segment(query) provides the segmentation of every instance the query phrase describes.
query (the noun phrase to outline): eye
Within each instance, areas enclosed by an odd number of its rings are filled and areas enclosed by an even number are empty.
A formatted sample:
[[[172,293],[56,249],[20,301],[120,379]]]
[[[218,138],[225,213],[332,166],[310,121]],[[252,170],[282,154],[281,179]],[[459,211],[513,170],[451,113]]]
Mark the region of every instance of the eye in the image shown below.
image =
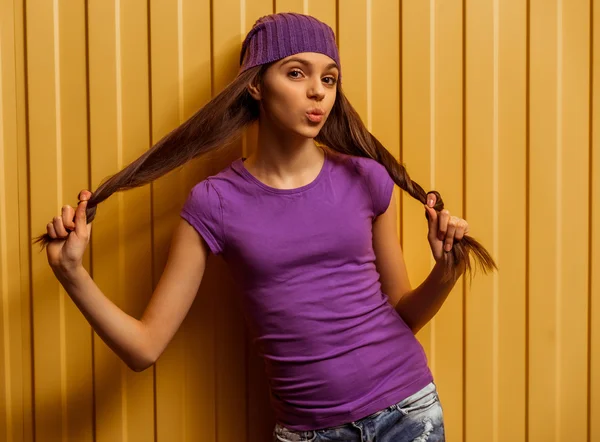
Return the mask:
[[[300,78],[299,75],[303,74],[301,70],[297,69],[293,69],[287,74],[292,78],[296,79]],[[326,82],[329,86],[333,86],[337,83],[337,79],[333,76],[328,76],[330,77],[325,77],[323,78],[330,81]],[[300,74],[298,75],[294,75],[296,74]]]
[[[287,74],[290,76],[293,74],[297,73],[301,74],[302,72],[300,70],[296,69],[291,71]],[[294,78],[298,78],[300,77],[294,76],[291,77]]]

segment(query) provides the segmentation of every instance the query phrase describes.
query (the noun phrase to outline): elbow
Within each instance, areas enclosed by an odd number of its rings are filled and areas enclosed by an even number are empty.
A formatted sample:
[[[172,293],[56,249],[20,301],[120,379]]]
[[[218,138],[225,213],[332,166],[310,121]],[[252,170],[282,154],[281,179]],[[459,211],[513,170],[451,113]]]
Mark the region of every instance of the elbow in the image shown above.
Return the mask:
[[[144,371],[147,367],[143,367],[142,365],[138,365],[129,363],[127,365],[129,369],[137,373]]]
[[[134,350],[124,361],[131,370],[135,372],[140,372],[144,371],[155,364],[159,355],[147,331],[143,326],[143,324],[140,320],[141,330],[141,336]]]
[[[416,335],[422,328],[422,326],[420,325],[411,325],[413,326],[409,326],[413,334]]]
[[[423,327],[423,325],[416,322],[417,321],[412,321],[405,319],[403,319],[408,328],[412,331],[412,333],[416,335],[419,330]]]
[[[128,367],[135,372],[142,372],[155,364],[156,359],[149,357],[140,357],[126,362]]]
[[[416,335],[418,331],[422,328],[424,324],[420,324],[418,321],[414,320],[411,319],[409,315],[405,312],[401,311],[401,307],[399,309],[400,303],[398,303],[395,309],[401,319],[412,332],[415,336]]]
[[[150,345],[146,344],[133,354],[129,356],[125,362],[130,369],[135,372],[140,372],[144,371],[152,366],[157,362],[158,356],[154,349]]]

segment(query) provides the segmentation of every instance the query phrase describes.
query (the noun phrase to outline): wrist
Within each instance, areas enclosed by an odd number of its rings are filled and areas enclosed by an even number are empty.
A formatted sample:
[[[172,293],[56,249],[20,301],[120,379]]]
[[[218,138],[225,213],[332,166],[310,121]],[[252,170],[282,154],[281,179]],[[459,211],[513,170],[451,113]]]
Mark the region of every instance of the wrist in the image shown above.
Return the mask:
[[[76,266],[67,268],[53,269],[55,274],[63,286],[72,285],[84,279],[89,276],[87,271],[81,264]]]
[[[431,272],[431,276],[437,283],[445,286],[449,284],[454,285],[461,276],[460,271],[457,274],[454,269],[450,270],[449,269],[448,264],[449,263],[442,258],[436,262]],[[448,271],[452,273],[447,274]]]
[[[432,273],[436,276],[441,278],[445,273],[446,269],[446,263],[445,263],[443,258],[436,261],[434,266],[432,270]]]
[[[454,257],[447,255],[452,252],[445,252],[444,250],[444,254],[441,258],[437,259],[434,256],[435,263],[434,267],[440,270],[440,271],[444,270],[447,265],[449,261],[453,261],[455,259]],[[459,277],[466,271],[466,265],[463,261],[456,266]],[[455,268],[455,263],[451,265]]]

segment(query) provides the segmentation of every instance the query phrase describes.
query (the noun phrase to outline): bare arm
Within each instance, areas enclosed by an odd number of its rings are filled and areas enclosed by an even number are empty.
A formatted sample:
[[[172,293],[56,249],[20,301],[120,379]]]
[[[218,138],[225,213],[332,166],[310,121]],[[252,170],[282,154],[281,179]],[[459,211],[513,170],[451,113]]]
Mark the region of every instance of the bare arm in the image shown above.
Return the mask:
[[[412,290],[399,239],[397,233],[397,206],[393,192],[387,210],[376,218],[373,224],[373,247],[376,258],[376,267],[380,276],[381,290],[388,296],[390,305],[395,306],[401,297],[406,293]]]
[[[397,233],[397,207],[393,194],[388,209],[373,222],[373,245],[376,256],[376,266],[380,275],[382,290],[389,298],[390,303],[415,334],[432,319],[439,310],[457,281],[442,283],[443,271],[443,266],[441,262],[437,263],[423,283],[416,288],[412,290]]]
[[[68,238],[50,243],[48,249],[49,262],[55,274],[71,298],[95,331],[108,346],[134,371],[142,371],[156,362],[182,323],[196,295],[202,280],[209,251],[208,245],[189,223],[181,218],[175,230],[169,252],[167,263],[155,290],[140,320],[129,315],[119,308],[103,294],[81,264],[72,265],[83,253],[91,228],[89,223],[86,236],[85,218],[82,219],[83,225],[69,233],[65,230],[61,217],[56,217],[53,223],[49,224],[48,231],[53,238]],[[68,210],[63,210],[63,216],[66,220],[67,227],[72,228],[67,223],[74,218]],[[78,207],[79,216],[84,216],[85,206],[81,211]]]
[[[85,269],[82,267],[68,273],[55,273],[57,277],[71,298],[95,331],[108,346],[134,371],[140,371],[145,367],[150,365],[151,361],[145,329],[140,321],[125,313],[103,294]]]
[[[171,247],[165,268],[154,292],[142,316],[141,321],[145,328],[151,344],[149,346],[151,363],[156,362],[180,326],[188,312],[197,293],[203,277],[209,253],[209,247],[205,241],[194,228],[185,220],[181,219],[173,238]]]
[[[415,334],[431,320],[437,313],[444,303],[455,284],[456,280],[445,283],[443,283],[444,269],[442,262],[437,262],[430,273],[423,283],[416,288],[404,294],[399,300],[395,307],[396,310]]]

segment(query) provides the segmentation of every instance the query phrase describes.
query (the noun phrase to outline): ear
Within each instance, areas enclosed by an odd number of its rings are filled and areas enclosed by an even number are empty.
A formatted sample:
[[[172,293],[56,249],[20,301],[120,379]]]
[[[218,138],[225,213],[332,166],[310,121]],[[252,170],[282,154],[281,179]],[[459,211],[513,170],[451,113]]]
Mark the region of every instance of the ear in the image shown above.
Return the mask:
[[[247,87],[248,91],[252,97],[256,100],[260,100],[262,96],[261,93],[260,89],[260,85],[253,84],[249,84]]]

